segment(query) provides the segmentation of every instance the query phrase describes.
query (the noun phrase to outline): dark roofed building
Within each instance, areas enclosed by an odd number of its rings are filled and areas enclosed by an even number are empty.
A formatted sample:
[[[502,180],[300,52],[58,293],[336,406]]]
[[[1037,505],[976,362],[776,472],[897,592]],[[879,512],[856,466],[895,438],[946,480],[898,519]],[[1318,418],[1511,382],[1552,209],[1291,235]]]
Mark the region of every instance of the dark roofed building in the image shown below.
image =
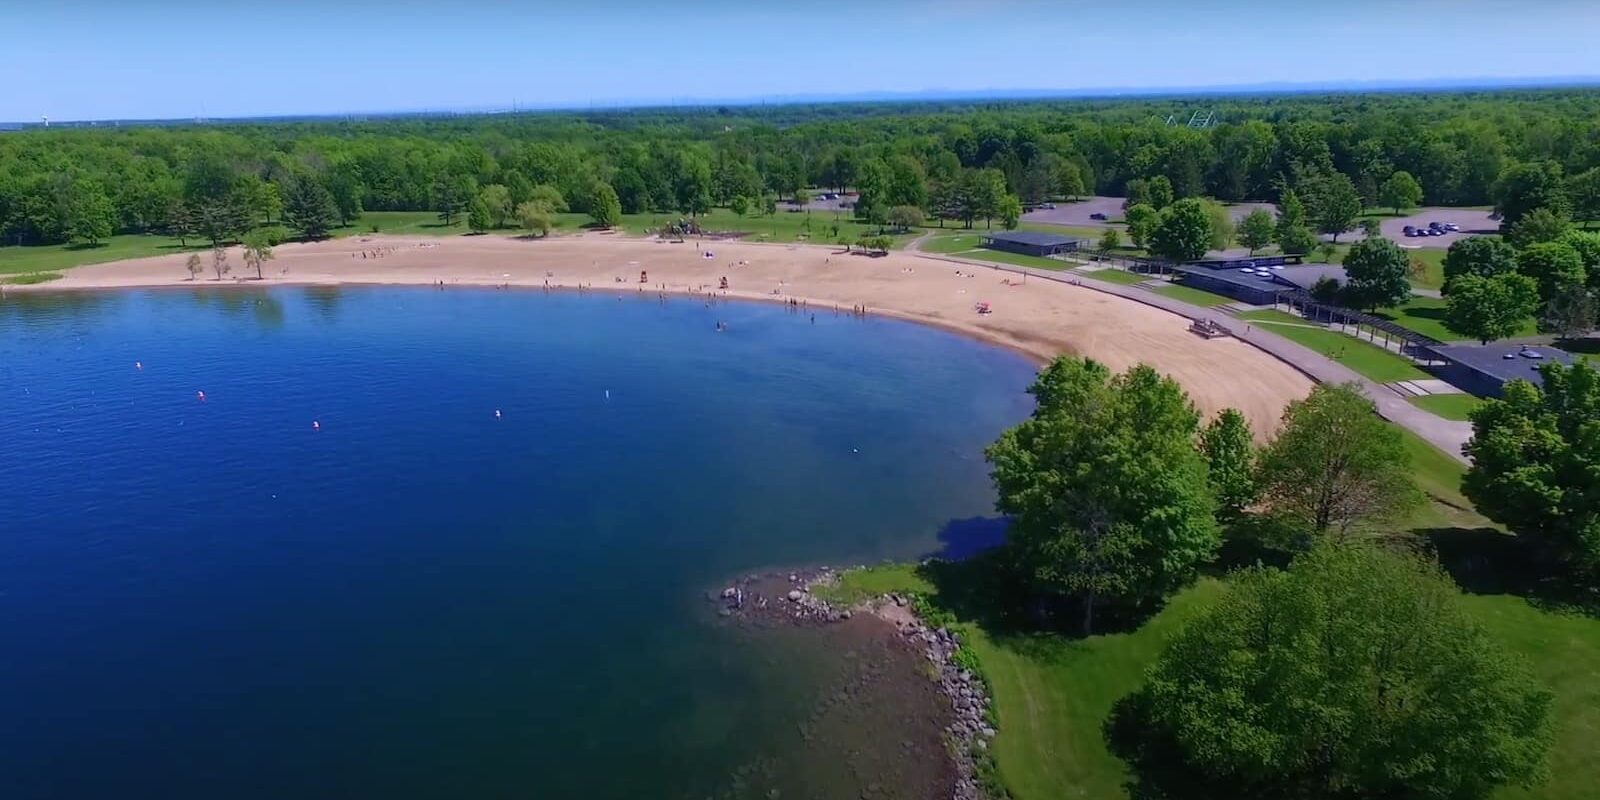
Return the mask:
[[[981,246],[990,249],[1041,257],[1046,257],[1079,251],[1085,240],[1080,238],[1050,233],[1026,231],[987,232],[981,236]]]
[[[1283,283],[1309,292],[1316,284],[1325,279],[1331,280],[1343,286],[1348,280],[1346,271],[1342,266],[1323,264],[1315,265],[1286,266],[1274,271],[1274,278]]]
[[[1278,283],[1271,277],[1260,274],[1253,270],[1248,272],[1242,269],[1218,269],[1185,265],[1171,268],[1178,277],[1178,282],[1183,285],[1233,298],[1253,305],[1270,305],[1275,303],[1281,294],[1292,291],[1292,287]]]
[[[1568,365],[1573,364],[1573,357],[1568,353],[1553,347],[1515,344],[1492,344],[1486,345],[1457,344],[1433,346],[1429,349],[1434,356],[1447,362],[1446,366],[1435,369],[1441,377],[1456,386],[1475,395],[1486,397],[1499,397],[1505,384],[1514,379],[1525,380],[1542,387],[1542,377],[1537,370],[1540,365],[1553,362]]]

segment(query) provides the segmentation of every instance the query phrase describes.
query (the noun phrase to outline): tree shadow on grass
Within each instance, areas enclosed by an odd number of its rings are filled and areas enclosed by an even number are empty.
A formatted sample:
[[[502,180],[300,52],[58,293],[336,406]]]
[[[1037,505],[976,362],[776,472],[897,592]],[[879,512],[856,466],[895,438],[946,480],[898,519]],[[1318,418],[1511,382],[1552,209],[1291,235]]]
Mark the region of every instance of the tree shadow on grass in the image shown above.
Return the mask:
[[[1435,528],[1418,531],[1441,566],[1464,591],[1471,594],[1517,596],[1544,610],[1600,616],[1600,594],[1565,580],[1560,566],[1532,554],[1529,548],[1515,536],[1494,529]]]
[[[84,242],[73,242],[64,246],[63,249],[70,252],[76,252],[94,250],[103,248],[107,246],[107,242],[98,242],[94,243]]]

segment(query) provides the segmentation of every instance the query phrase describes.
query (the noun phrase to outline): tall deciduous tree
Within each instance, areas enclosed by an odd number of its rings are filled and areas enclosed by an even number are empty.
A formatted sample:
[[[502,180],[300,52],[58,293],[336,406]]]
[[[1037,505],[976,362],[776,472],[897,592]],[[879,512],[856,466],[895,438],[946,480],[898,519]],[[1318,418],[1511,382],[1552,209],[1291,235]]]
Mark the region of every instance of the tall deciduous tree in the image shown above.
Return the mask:
[[[1291,402],[1284,413],[1282,428],[1261,455],[1259,479],[1263,498],[1273,512],[1320,536],[1332,531],[1344,535],[1367,523],[1392,520],[1421,502],[1411,471],[1410,459],[1399,431],[1377,417],[1375,405],[1353,384],[1319,384],[1306,399]]]
[[[1476,339],[1483,343],[1516,335],[1532,320],[1540,305],[1538,285],[1533,279],[1514,272],[1485,277],[1470,273],[1456,278],[1452,283],[1446,306],[1445,326],[1453,332]]]
[[[1450,294],[1454,280],[1467,274],[1490,277],[1515,271],[1517,267],[1517,254],[1515,249],[1499,237],[1481,236],[1470,236],[1456,241],[1450,245],[1443,260],[1444,294]]]
[[[1208,252],[1212,243],[1213,222],[1204,202],[1195,198],[1188,198],[1176,202],[1160,213],[1160,219],[1150,239],[1149,248],[1151,252],[1161,257],[1178,263],[1200,259]]]
[[[1150,205],[1144,204],[1138,204],[1128,208],[1125,213],[1125,220],[1130,239],[1135,247],[1142,248],[1149,247],[1151,239],[1161,220],[1160,213]]]
[[[1409,256],[1393,242],[1382,237],[1362,240],[1351,246],[1342,263],[1348,277],[1340,296],[1351,305],[1364,310],[1401,304],[1410,296],[1409,269]]]
[[[1395,171],[1384,182],[1379,190],[1379,204],[1393,209],[1397,216],[1402,210],[1416,207],[1422,202],[1423,190],[1416,178],[1406,171]]]
[[[1502,399],[1488,401],[1472,414],[1474,435],[1465,448],[1473,463],[1463,481],[1463,492],[1483,514],[1513,530],[1539,554],[1566,564],[1574,577],[1589,585],[1600,583],[1600,371],[1580,361],[1569,368],[1552,362],[1541,366],[1543,389],[1523,380],[1507,383]]]
[[[1534,244],[1561,240],[1571,229],[1571,223],[1564,215],[1548,207],[1540,207],[1530,211],[1517,222],[1509,226],[1505,238],[1513,245],[1520,248],[1525,248]]]
[[[615,190],[609,183],[600,182],[595,185],[593,196],[590,203],[590,215],[596,225],[605,228],[611,228],[621,224],[622,220],[622,213],[620,200]]]
[[[263,279],[263,266],[265,262],[274,259],[272,244],[268,233],[263,230],[255,230],[245,235],[243,239],[243,258],[247,266],[253,268],[256,272],[258,281]]]
[[[473,198],[469,205],[467,223],[470,230],[475,233],[482,233],[490,229],[493,225],[492,213],[488,204],[482,196]]]
[[[512,202],[511,193],[507,186],[498,184],[484,186],[479,195],[488,211],[492,228],[502,228],[514,213],[514,206]]]
[[[1339,236],[1354,229],[1356,222],[1363,210],[1363,203],[1352,182],[1342,173],[1334,172],[1315,181],[1309,188],[1307,200],[1310,216],[1314,220],[1319,233],[1332,236],[1335,243]]]
[[[1573,176],[1567,180],[1566,193],[1569,201],[1573,218],[1587,224],[1600,219],[1600,167],[1595,167]]]
[[[547,236],[551,230],[552,224],[551,212],[544,203],[530,200],[519,205],[517,209],[517,217],[519,225],[531,235],[535,234],[541,237]]]
[[[231,266],[228,262],[228,256],[226,248],[219,246],[212,249],[211,265],[216,277],[214,278],[219,281],[231,271]]]
[[[1014,230],[1018,227],[1023,211],[1020,201],[1015,195],[1007,194],[1001,199],[997,214],[1001,219],[1003,227],[1007,230]]]
[[[67,218],[67,231],[69,238],[82,241],[91,246],[95,246],[113,234],[115,212],[110,199],[99,185],[79,180],[71,188]]]
[[[1239,244],[1249,249],[1251,255],[1272,243],[1275,232],[1275,223],[1270,213],[1263,209],[1257,207],[1244,217],[1237,226],[1237,239]]]
[[[1492,190],[1501,220],[1502,230],[1509,230],[1526,215],[1539,208],[1546,208],[1564,216],[1569,212],[1561,166],[1553,162],[1528,162],[1511,165],[1503,171]]]
[[[1275,237],[1282,251],[1287,254],[1302,255],[1311,252],[1316,245],[1316,237],[1309,228],[1306,209],[1298,194],[1292,190],[1285,189],[1280,199]]]
[[[190,276],[189,280],[196,280],[200,274],[205,270],[201,259],[198,254],[191,254],[186,261],[186,269]]]
[[[1254,568],[1237,577],[1223,598],[1172,637],[1140,690],[1118,704],[1106,729],[1113,750],[1130,762],[1139,781],[1135,797],[1342,800],[1353,798],[1439,798],[1483,800],[1503,786],[1533,786],[1543,777],[1550,740],[1551,693],[1532,678],[1523,663],[1507,654],[1462,606],[1457,588],[1436,566],[1415,556],[1390,553],[1369,544],[1325,544],[1297,558],[1288,571]]]
[[[1033,417],[1005,433],[986,452],[999,495],[998,508],[1012,517],[1011,546],[1028,582],[1044,597],[1075,600],[1080,606],[1083,632],[1092,634],[1096,610],[1104,605],[1147,612],[1192,578],[1198,565],[1212,558],[1219,544],[1205,462],[1195,446],[1199,416],[1180,387],[1145,365],[1113,377],[1104,365],[1065,356],[1046,366],[1030,389],[1038,402]]]
[[[331,194],[316,180],[307,175],[293,181],[285,198],[284,211],[285,221],[307,239],[323,238],[333,226],[338,216],[337,206]]]
[[[1582,256],[1578,250],[1563,242],[1547,242],[1532,245],[1520,252],[1517,257],[1518,270],[1538,282],[1541,299],[1547,303],[1567,292],[1573,287],[1581,287],[1587,283],[1587,271],[1584,266]]]
[[[1217,502],[1219,519],[1225,521],[1236,518],[1255,501],[1258,495],[1255,480],[1256,449],[1252,432],[1247,419],[1236,409],[1229,408],[1224,410],[1201,431],[1199,445],[1207,461],[1210,486]]]

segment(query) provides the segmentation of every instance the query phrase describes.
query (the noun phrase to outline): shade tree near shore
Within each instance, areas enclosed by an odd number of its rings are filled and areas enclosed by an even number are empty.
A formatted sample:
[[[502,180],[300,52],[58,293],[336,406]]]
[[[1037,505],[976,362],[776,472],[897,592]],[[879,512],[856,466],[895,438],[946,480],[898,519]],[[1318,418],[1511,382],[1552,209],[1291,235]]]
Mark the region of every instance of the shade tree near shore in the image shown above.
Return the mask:
[[[1482,800],[1503,786],[1534,786],[1544,777],[1551,740],[1551,693],[1531,677],[1525,664],[1506,653],[1463,609],[1458,590],[1438,567],[1415,556],[1383,551],[1368,543],[1323,543],[1296,559],[1288,571],[1254,568],[1236,576],[1221,601],[1188,623],[1168,643],[1139,691],[1119,702],[1105,728],[1109,743],[1134,769],[1133,797],[1178,800],[1208,798],[1340,800],[1376,797]]]
[[[243,259],[247,267],[255,269],[257,280],[262,280],[264,263],[274,258],[270,233],[261,229],[245,234],[243,242]]]
[[[1144,365],[1115,376],[1102,364],[1089,360],[1061,356],[1043,368],[1030,390],[1038,404],[1030,419],[1005,432],[986,452],[999,498],[996,506],[1012,518],[1008,547],[1020,576],[1040,602],[1050,607],[1077,606],[1080,631],[1094,633],[1098,614],[1138,615],[1158,608],[1165,598],[1192,579],[1199,565],[1211,559],[1220,543],[1205,460],[1195,446],[1200,417],[1179,385]]]
[[[1282,428],[1260,455],[1258,481],[1266,510],[1315,537],[1351,535],[1400,517],[1423,501],[1412,474],[1410,458],[1398,430],[1382,421],[1358,384],[1318,384],[1307,398],[1292,402],[1284,412]]]
[[[1209,483],[1216,501],[1219,521],[1226,523],[1240,518],[1246,509],[1255,503],[1259,495],[1256,479],[1256,450],[1253,435],[1247,419],[1238,410],[1230,408],[1222,411],[1200,432],[1199,447],[1207,462]]]

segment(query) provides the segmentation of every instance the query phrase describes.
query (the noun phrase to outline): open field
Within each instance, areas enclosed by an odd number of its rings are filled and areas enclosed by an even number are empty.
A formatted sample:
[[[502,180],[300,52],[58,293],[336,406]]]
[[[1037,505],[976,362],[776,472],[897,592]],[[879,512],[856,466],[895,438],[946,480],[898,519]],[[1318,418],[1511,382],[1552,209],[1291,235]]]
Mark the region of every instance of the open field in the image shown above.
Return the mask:
[[[1272,332],[1310,348],[1378,383],[1387,383],[1403,380],[1423,379],[1431,377],[1402,356],[1372,344],[1326,328],[1285,312],[1268,310],[1241,313],[1239,318],[1269,326]]]

